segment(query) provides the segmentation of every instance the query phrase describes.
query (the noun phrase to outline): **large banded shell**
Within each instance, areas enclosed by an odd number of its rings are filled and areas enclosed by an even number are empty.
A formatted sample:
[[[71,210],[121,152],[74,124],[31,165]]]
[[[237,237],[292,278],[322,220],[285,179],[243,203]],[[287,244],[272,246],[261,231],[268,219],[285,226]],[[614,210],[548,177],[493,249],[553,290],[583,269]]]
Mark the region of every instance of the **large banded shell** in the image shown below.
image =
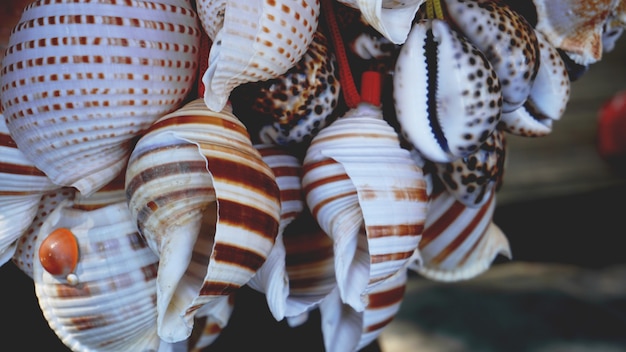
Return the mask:
[[[402,270],[375,287],[366,297],[366,308],[361,312],[356,311],[351,307],[343,303],[337,290],[333,291],[320,305],[320,311],[322,322],[322,333],[325,347],[327,352],[337,352],[358,351],[372,343],[393,319],[399,310],[404,297],[407,280],[407,270]]]
[[[219,112],[225,107],[232,89],[244,83],[260,81],[278,77],[286,72],[300,60],[307,50],[317,29],[320,5],[318,0],[280,1],[251,0],[244,2],[235,0],[227,0],[223,5],[211,7],[219,13],[201,12],[200,22],[214,21],[213,16],[223,16],[223,23],[213,38],[208,60],[208,68],[201,79],[204,85],[204,100],[209,109]]]
[[[30,161],[18,147],[10,134],[5,122],[4,116],[0,113],[0,265],[4,264],[12,257],[15,252],[17,244],[16,240],[22,236],[35,218],[42,195],[61,187],[52,183],[50,179]]]
[[[404,44],[411,28],[411,24],[419,8],[426,0],[409,0],[405,1],[389,0],[338,0],[338,2],[348,6],[359,10],[364,20],[375,29],[383,36],[395,44]]]
[[[35,260],[33,270],[36,295],[43,314],[52,329],[66,346],[75,351],[138,351],[157,350],[160,343],[156,327],[156,279],[158,259],[138,233],[134,222],[131,218],[126,201],[90,211],[73,209],[67,201],[50,214],[41,227],[36,246],[36,252],[49,251],[55,256],[63,254],[56,248],[42,248],[48,235],[56,229],[64,228],[69,230],[77,242],[79,255],[77,265],[73,272],[67,277],[51,274],[44,268],[39,260]]]
[[[265,260],[273,245],[279,228],[280,208],[280,196],[273,172],[253,146],[243,125],[230,111],[229,104],[220,114],[209,110],[201,99],[196,99],[178,110],[159,119],[137,143],[129,160],[126,176],[126,189],[132,215],[151,248],[161,256],[157,281],[158,316],[159,336],[169,343],[186,339],[191,333],[194,315],[202,306],[231,293],[248,282]]]
[[[423,20],[415,23],[406,42],[402,47],[396,63],[393,81],[393,91],[395,110],[402,132],[408,140],[424,158],[436,162],[447,162],[470,155],[488,138],[495,128],[500,119],[502,99],[498,77],[492,66],[484,55],[473,45],[449,27],[446,22],[439,20]]]
[[[430,279],[440,281],[454,281],[470,279],[488,270],[497,255],[511,256],[508,240],[499,228],[492,221],[495,208],[495,191],[481,207],[467,207],[444,189],[438,188],[430,198],[423,235],[419,245],[422,261],[413,263],[409,268]]]
[[[59,185],[76,187],[81,193],[90,194],[116,177],[125,165],[131,149],[131,140],[148,127],[159,117],[179,106],[192,88],[196,76],[200,31],[195,12],[187,0],[138,1],[121,1],[107,2],[83,0],[71,1],[56,1],[36,0],[27,7],[11,35],[1,69],[0,86],[1,100],[8,127],[20,150],[41,170]]]
[[[426,193],[422,170],[416,166],[407,150],[401,148],[397,133],[382,117],[381,108],[365,103],[361,103],[320,132],[313,140],[307,151],[303,164],[303,186],[309,208],[321,227],[334,241],[336,278],[341,299],[359,312],[366,308],[366,296],[378,284],[401,270],[418,255],[416,250],[423,227],[426,208]]]
[[[505,112],[513,111],[523,105],[529,94],[539,67],[539,48],[534,29],[525,18],[513,10],[501,0],[473,0],[469,1],[457,0],[442,0],[446,5],[447,13],[455,27],[474,45],[483,52],[496,71],[502,88],[503,104],[501,109]]]

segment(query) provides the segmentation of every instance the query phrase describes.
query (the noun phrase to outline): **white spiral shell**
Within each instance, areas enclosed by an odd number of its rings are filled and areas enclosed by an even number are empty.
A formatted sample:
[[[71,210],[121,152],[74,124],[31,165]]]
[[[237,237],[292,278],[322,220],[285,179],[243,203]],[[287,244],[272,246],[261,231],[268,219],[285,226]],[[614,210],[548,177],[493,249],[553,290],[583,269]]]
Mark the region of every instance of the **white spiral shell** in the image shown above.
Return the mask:
[[[157,118],[179,106],[192,88],[196,76],[200,33],[196,14],[187,0],[146,1],[142,0],[105,2],[85,0],[67,2],[38,0],[33,2],[25,9],[19,22],[12,32],[1,69],[0,86],[1,100],[8,127],[20,150],[40,169],[58,185],[75,187],[85,194],[90,194],[116,177],[123,168],[130,152],[132,139],[152,124]]]

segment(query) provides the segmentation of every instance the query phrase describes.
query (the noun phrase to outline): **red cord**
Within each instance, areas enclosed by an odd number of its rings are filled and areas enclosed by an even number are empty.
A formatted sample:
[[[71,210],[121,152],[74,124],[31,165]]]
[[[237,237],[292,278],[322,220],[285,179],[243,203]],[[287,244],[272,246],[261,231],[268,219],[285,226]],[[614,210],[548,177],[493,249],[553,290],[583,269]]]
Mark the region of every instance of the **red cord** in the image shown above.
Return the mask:
[[[350,108],[354,108],[361,102],[361,98],[355,84],[346,53],[342,37],[336,19],[332,2],[333,0],[321,0],[322,11],[330,33],[331,42],[334,47],[338,66],[338,71],[341,88],[346,105]]]

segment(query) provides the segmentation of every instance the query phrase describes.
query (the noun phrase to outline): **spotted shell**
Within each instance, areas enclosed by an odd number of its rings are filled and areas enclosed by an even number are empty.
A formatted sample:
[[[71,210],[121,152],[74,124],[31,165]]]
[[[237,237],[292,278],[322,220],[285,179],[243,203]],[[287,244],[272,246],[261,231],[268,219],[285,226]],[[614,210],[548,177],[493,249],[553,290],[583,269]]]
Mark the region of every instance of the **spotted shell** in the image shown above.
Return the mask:
[[[406,150],[401,148],[397,133],[382,117],[381,108],[367,103],[361,103],[320,132],[311,142],[303,162],[304,173],[302,182],[309,208],[321,227],[334,241],[336,281],[342,301],[358,311],[363,311],[366,306],[366,295],[378,284],[406,267],[418,254],[416,250],[422,232],[426,202],[426,194],[422,170],[417,167]]]
[[[1,68],[0,87],[0,98],[9,129],[19,148],[32,162],[58,185],[76,187],[81,193],[90,194],[116,177],[123,168],[130,152],[132,139],[148,127],[159,117],[180,105],[192,87],[195,79],[200,31],[196,15],[187,0],[97,2],[86,0],[68,2],[37,0],[26,7],[19,22],[12,32]]]
[[[159,336],[166,342],[176,342],[188,338],[193,328],[193,319],[198,309],[214,300],[230,294],[249,281],[266,259],[273,245],[278,232],[280,215],[280,195],[274,174],[253,146],[243,124],[232,114],[228,104],[223,112],[217,113],[208,109],[202,99],[196,99],[177,110],[160,118],[137,143],[129,160],[126,175],[126,189],[131,213],[140,231],[160,260],[157,282],[158,290],[157,300]]]
[[[499,228],[493,222],[493,215],[495,208],[495,191],[481,207],[467,207],[444,189],[438,186],[429,199],[428,210],[422,239],[419,244],[419,250],[421,254],[421,261],[414,262],[409,268],[429,279],[440,281],[456,281],[470,279],[487,271],[497,255],[503,255],[510,258],[511,254],[508,240]]]
[[[316,134],[336,117],[333,113],[339,101],[340,87],[335,56],[330,50],[328,40],[321,31],[316,31],[307,51],[300,61],[285,73],[276,78],[258,82],[252,82],[241,85],[233,90],[230,97],[234,112],[246,126],[254,143],[290,146],[297,144],[307,144]]]
[[[395,66],[395,73],[393,79],[393,92],[395,111],[403,134],[411,145],[426,159],[435,162],[447,162],[470,155],[488,138],[495,128],[500,119],[502,99],[498,77],[492,66],[484,55],[466,39],[450,28],[446,22],[439,20],[424,20],[415,23],[406,42],[402,47]]]
[[[223,16],[223,23],[213,39],[208,59],[208,67],[201,78],[204,85],[204,100],[209,109],[219,112],[224,108],[233,89],[243,83],[260,81],[278,77],[286,72],[303,57],[317,29],[320,5],[318,0],[286,1],[274,1],[256,0],[243,2],[235,0],[227,0],[225,4],[214,8],[220,12],[214,15],[208,12],[200,18],[201,22],[214,21],[212,16]]]
[[[48,216],[41,228],[36,245],[37,253],[45,244],[47,235],[60,228],[69,230],[78,244],[78,261],[76,267],[70,275],[59,276],[47,271],[39,261],[34,261],[33,278],[39,305],[49,325],[65,345],[74,351],[84,351],[157,350],[160,342],[156,332],[156,278],[158,259],[138,233],[129,213],[127,204],[123,202],[91,211],[72,209],[67,200]]]
[[[488,202],[501,184],[504,172],[505,158],[505,136],[504,132],[496,129],[475,153],[468,156],[449,163],[435,163],[436,175],[442,182],[446,188],[448,192],[467,207],[479,207]]]
[[[405,41],[411,28],[411,23],[419,8],[426,0],[410,0],[406,1],[388,0],[338,0],[338,2],[350,7],[357,9],[360,11],[365,21],[382,35],[395,44],[403,44]]]
[[[499,0],[474,0],[470,1],[458,0],[444,0],[448,15],[456,28],[474,45],[485,54],[497,73],[502,89],[503,102],[502,107],[503,112],[511,112],[523,105],[529,94],[539,66],[539,49],[534,29],[524,17],[520,15],[503,2]]]

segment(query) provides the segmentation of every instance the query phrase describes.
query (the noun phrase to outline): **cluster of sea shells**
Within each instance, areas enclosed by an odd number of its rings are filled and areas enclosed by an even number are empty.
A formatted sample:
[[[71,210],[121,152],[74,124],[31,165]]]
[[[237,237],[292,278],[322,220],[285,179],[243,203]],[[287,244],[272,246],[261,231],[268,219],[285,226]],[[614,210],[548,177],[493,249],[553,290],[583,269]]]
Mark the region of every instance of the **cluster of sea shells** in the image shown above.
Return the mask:
[[[327,351],[356,351],[372,343],[399,310],[410,273],[441,281],[468,280],[486,271],[498,255],[511,256],[508,240],[492,219],[504,173],[507,134],[534,137],[548,135],[567,107],[571,82],[612,48],[626,25],[626,1],[374,0],[131,0],[36,0],[26,7],[12,32],[0,69],[0,266],[11,261],[33,279],[40,309],[61,341],[74,351],[165,351],[184,346],[189,350],[208,349],[227,326],[240,288],[246,285],[265,295],[272,316],[293,326],[304,323],[313,310],[319,310],[324,344]]]

